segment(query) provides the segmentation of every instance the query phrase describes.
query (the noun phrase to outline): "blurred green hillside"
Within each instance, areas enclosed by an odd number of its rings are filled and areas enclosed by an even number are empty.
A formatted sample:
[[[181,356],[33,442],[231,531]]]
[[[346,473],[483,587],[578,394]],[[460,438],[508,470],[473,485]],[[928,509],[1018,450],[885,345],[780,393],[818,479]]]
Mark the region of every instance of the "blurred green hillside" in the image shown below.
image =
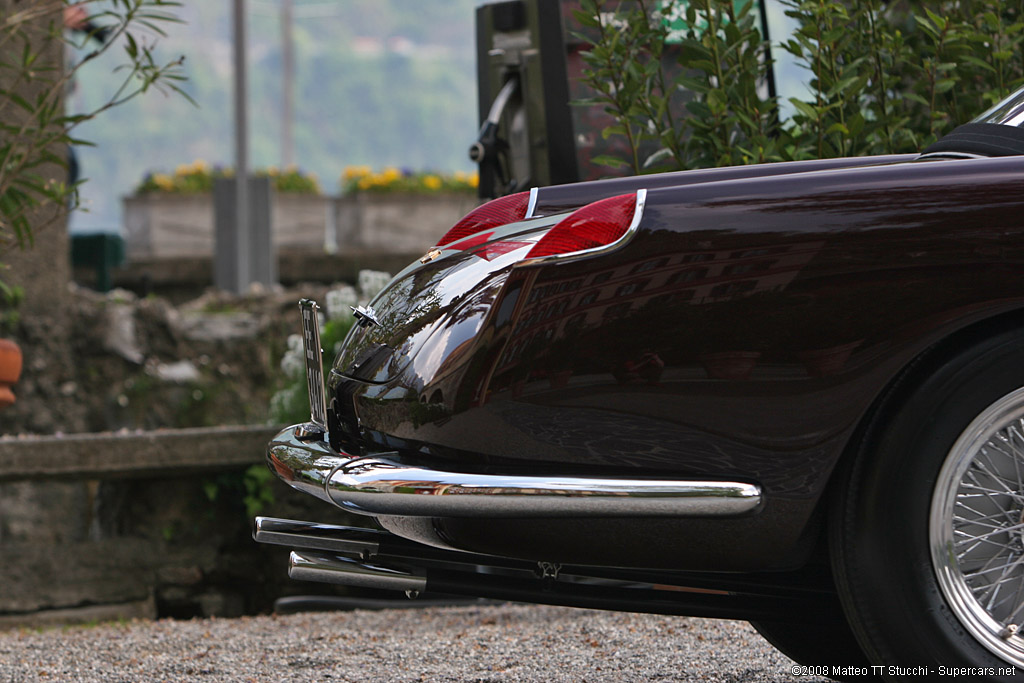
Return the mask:
[[[316,173],[325,192],[337,193],[339,176],[346,165],[392,166],[450,171],[473,169],[465,153],[477,129],[473,9],[481,0],[294,0],[293,36],[295,60],[293,141],[296,163],[304,170]],[[189,80],[183,87],[200,106],[194,107],[182,98],[152,93],[111,111],[82,128],[79,135],[97,146],[78,149],[82,177],[89,179],[82,189],[83,209],[72,216],[72,231],[118,231],[120,224],[120,202],[148,171],[166,170],[201,159],[212,165],[233,165],[231,3],[186,0],[177,13],[185,23],[171,28],[167,37],[159,39],[157,54],[167,59],[182,53]],[[252,167],[281,166],[282,37],[279,0],[249,0],[249,54],[250,156]],[[67,103],[68,112],[86,110],[118,86],[116,50],[107,61],[84,68]]]

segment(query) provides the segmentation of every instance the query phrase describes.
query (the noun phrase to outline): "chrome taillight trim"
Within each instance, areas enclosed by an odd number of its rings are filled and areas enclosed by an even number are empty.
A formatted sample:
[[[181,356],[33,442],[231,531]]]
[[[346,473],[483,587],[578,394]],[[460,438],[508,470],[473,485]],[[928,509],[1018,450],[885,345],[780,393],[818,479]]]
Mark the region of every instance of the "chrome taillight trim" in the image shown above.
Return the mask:
[[[334,451],[326,441],[302,441],[296,434],[296,427],[289,427],[276,436],[268,448],[268,463],[281,479],[293,487],[313,494],[342,508],[363,514],[438,517],[627,517],[638,516],[705,517],[734,516],[756,511],[762,500],[762,490],[757,484],[733,481],[644,479],[573,476],[536,476],[484,474],[435,470],[403,463],[395,452],[358,457]]]
[[[537,205],[539,193],[539,187],[532,187],[530,191],[527,209],[525,214],[523,220],[536,217],[533,215]]]
[[[645,208],[647,193],[647,189],[641,189],[636,191],[636,203],[632,220],[623,235],[613,242],[599,247],[561,254],[555,254],[527,259],[517,262],[514,267],[521,267],[580,259],[614,251],[622,247],[631,239],[637,230]]]

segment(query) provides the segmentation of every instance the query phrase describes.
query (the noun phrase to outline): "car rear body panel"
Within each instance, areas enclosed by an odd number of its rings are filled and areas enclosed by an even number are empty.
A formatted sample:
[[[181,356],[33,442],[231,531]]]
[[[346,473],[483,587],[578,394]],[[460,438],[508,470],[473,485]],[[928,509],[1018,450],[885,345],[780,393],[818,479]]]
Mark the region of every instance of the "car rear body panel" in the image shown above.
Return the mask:
[[[555,219],[523,222],[508,234],[406,269],[372,304],[383,324],[354,331],[331,374],[329,398],[348,430],[331,430],[340,447],[397,451],[412,461],[482,473],[645,475],[751,481],[763,487],[766,502],[758,515],[740,520],[562,520],[541,525],[514,520],[438,519],[430,527],[449,545],[482,552],[516,552],[523,556],[559,554],[568,562],[607,562],[618,556],[638,565],[689,568],[776,568],[802,562],[813,511],[850,436],[877,397],[909,362],[929,347],[970,324],[1024,308],[1024,243],[1020,218],[1024,213],[1024,162],[1005,158],[824,169],[759,175],[694,173],[689,184],[650,190],[639,231],[626,247],[601,257],[540,266],[514,266]],[[351,368],[375,343],[388,347],[370,366]],[[679,547],[658,546],[658,537],[678,539]],[[537,207],[557,206],[542,192]],[[524,243],[502,251],[494,246],[508,241]],[[713,540],[727,535],[734,541],[717,547]]]

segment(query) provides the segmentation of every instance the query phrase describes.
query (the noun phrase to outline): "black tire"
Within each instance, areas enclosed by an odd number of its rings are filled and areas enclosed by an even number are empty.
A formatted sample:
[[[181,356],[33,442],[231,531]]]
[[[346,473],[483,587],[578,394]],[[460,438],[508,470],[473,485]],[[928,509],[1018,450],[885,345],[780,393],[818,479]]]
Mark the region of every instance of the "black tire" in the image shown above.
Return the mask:
[[[991,451],[993,444],[977,438],[984,433],[997,440],[1000,427],[1024,426],[1024,338],[1022,333],[1009,330],[964,350],[895,387],[883,401],[854,456],[837,475],[829,528],[834,577],[851,627],[872,665],[886,665],[889,676],[898,677],[924,666],[937,676],[940,666],[975,668],[973,680],[1011,678],[1010,666],[1024,662],[1024,638],[988,634],[972,625],[973,614],[986,609],[984,601],[970,597],[983,592],[991,575],[978,562],[989,552],[993,563],[1012,556],[1004,587],[1024,594],[1024,536],[1011,529],[1024,511],[1024,482],[1016,475],[1019,493],[980,493],[979,472],[995,467],[1000,477],[1013,470],[1024,473],[1024,449],[994,461]],[[986,498],[972,521],[968,504],[978,507],[977,495]],[[997,617],[1013,610],[993,607],[990,616]],[[1008,412],[991,411],[1000,405],[1011,407]],[[1024,609],[1013,619],[1024,623]],[[955,462],[966,468],[959,475]],[[1023,559],[1018,569],[1011,560]],[[995,477],[985,487],[996,487]]]
[[[810,667],[818,667],[825,666],[832,670],[836,667],[869,667],[869,662],[860,647],[843,614],[838,609],[834,619],[824,623],[818,622],[807,623],[797,622],[750,622],[753,627],[772,645],[796,663]],[[839,676],[835,680],[853,680],[853,676],[846,678]],[[857,680],[865,680],[865,676],[856,676]]]

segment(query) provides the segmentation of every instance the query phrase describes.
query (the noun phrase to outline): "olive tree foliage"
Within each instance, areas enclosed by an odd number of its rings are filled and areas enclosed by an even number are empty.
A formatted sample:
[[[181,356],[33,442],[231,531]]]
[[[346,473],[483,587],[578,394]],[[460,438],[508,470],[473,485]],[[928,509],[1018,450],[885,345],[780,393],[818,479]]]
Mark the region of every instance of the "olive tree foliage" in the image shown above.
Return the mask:
[[[768,95],[765,85],[771,63],[769,46],[760,32],[759,9],[753,0],[582,0],[577,16],[590,49],[584,52],[584,81],[597,94],[585,104],[600,104],[614,120],[604,136],[623,136],[631,153],[627,159],[603,159],[599,162],[630,166],[633,173],[776,161],[919,151],[955,126],[966,122],[1024,83],[1024,1],[960,0],[939,2],[803,0],[783,0],[787,14],[798,22],[792,36],[773,36],[774,49],[789,52],[806,72],[807,90],[803,96],[788,99],[789,116],[780,116],[780,101]],[[679,95],[686,90],[689,94],[683,104]]]
[[[13,247],[23,248],[31,244],[33,230],[43,209],[54,221],[67,208],[77,204],[77,186],[54,179],[54,169],[67,167],[67,147],[91,144],[75,135],[77,127],[151,89],[182,92],[178,84],[184,80],[181,57],[160,64],[154,55],[155,41],[164,34],[162,26],[178,21],[172,12],[180,3],[161,0],[90,0],[72,3],[67,0],[0,0],[0,259]],[[102,103],[88,112],[65,113],[64,99],[77,73],[110,49],[123,49],[123,62],[115,72],[116,83]],[[71,34],[64,27],[65,12],[76,5],[89,14],[89,26],[105,28],[104,42],[94,41],[89,28]],[[65,63],[71,47],[79,49],[96,46],[73,63]]]

